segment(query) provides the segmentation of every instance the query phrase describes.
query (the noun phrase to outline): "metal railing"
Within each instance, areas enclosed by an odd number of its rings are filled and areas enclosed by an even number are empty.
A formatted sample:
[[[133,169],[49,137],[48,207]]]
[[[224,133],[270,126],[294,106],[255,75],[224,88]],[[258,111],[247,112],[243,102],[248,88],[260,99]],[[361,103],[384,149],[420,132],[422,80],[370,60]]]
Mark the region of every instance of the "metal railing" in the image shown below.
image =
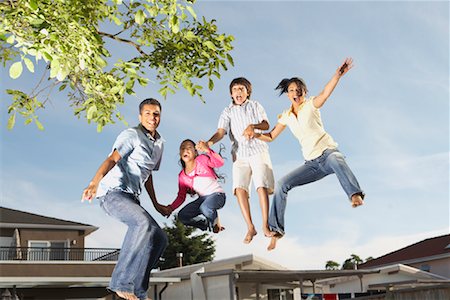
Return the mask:
[[[30,261],[117,261],[120,249],[106,248],[56,248],[46,247],[42,248],[34,247],[0,247],[0,260],[5,261],[21,260]]]

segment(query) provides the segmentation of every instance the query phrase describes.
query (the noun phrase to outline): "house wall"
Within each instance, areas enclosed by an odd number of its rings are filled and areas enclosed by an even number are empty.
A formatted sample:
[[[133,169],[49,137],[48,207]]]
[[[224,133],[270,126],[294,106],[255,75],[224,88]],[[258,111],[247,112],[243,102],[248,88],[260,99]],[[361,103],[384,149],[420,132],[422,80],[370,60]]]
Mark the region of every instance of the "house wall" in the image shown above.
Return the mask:
[[[234,291],[232,291],[230,286],[231,284],[229,275],[219,276],[209,277],[203,278],[203,286],[205,287],[205,291],[206,299],[232,299],[232,292],[234,295]]]
[[[84,231],[72,230],[68,230],[32,229],[20,229],[20,235],[21,247],[28,247],[28,241],[32,240],[33,241],[39,240],[40,241],[70,241],[69,243],[70,247],[80,248],[84,248]]]
[[[38,276],[53,277],[110,277],[115,266],[115,262],[54,262],[56,263],[49,262],[39,262],[17,261],[7,262],[3,260],[0,264],[0,277],[40,277]]]
[[[190,280],[183,280],[180,282],[172,283],[168,285],[168,286],[162,294],[162,295],[161,299],[165,300],[180,299],[189,300],[193,300],[191,287]],[[152,285],[149,290],[148,295],[151,297],[153,297],[155,289],[155,286]],[[161,291],[164,286],[164,284],[159,284],[157,287],[157,295]]]
[[[238,296],[237,300],[253,300],[257,299],[257,290],[259,290],[259,299],[262,300],[267,300],[267,287],[261,284],[251,283],[239,283],[237,284],[238,292]]]
[[[354,275],[353,280],[347,280],[339,283],[334,286],[330,286],[328,290],[326,287],[323,291],[326,293],[348,293],[348,291],[361,292],[367,292],[368,286],[369,284],[373,285],[378,284],[383,284],[389,282],[395,282],[412,280],[416,279],[406,274],[396,272],[391,274],[385,273],[371,274],[363,276],[362,281],[363,288],[361,291],[361,283],[359,278]]]
[[[427,271],[428,272],[448,278],[450,278],[450,258],[444,258],[442,259],[438,259],[430,261],[423,262],[412,264],[407,264],[418,269]],[[429,267],[429,270],[426,270],[426,267]]]

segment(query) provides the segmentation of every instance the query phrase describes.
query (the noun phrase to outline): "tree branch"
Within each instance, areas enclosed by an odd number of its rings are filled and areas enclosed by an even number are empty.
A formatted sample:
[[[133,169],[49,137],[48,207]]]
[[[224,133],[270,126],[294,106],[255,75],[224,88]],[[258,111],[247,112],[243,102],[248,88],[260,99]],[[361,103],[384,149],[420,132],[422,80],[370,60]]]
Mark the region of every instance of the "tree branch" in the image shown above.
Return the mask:
[[[143,51],[139,45],[134,42],[133,41],[121,38],[109,33],[101,32],[103,31],[98,31],[98,34],[112,39],[117,41],[129,44],[136,48],[139,53],[143,56],[144,56],[148,55]]]

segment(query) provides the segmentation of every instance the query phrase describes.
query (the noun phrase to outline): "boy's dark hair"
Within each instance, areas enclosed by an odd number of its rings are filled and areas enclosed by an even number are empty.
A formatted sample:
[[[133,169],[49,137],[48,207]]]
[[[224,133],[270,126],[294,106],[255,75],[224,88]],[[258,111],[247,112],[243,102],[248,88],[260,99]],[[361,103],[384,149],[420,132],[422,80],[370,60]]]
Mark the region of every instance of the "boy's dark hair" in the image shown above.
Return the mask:
[[[158,106],[162,111],[162,109],[161,105],[159,101],[153,98],[147,98],[140,103],[139,108],[139,113],[141,113],[144,105],[154,105]]]
[[[284,93],[287,93],[288,91],[288,86],[292,83],[296,83],[299,88],[301,89],[301,93],[300,96],[301,96],[305,95],[308,91],[308,90],[305,83],[304,83],[303,79],[296,77],[295,77],[288,79],[289,78],[284,78],[278,85],[275,89],[276,90],[280,90],[279,96],[280,96]]]
[[[231,95],[232,91],[232,87],[235,85],[242,85],[246,87],[248,95],[248,98],[249,100],[252,92],[252,86],[250,82],[250,81],[243,77],[239,77],[232,80],[229,87],[230,93]]]

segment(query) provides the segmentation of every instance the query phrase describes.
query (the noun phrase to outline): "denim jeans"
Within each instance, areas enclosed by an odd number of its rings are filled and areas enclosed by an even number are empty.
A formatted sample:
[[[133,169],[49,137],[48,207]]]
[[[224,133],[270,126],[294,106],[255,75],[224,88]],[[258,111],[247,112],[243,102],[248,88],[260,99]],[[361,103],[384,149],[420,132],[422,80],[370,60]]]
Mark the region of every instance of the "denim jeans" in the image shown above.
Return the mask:
[[[146,299],[147,291],[149,285],[150,271],[156,267],[160,257],[167,246],[168,240],[166,234],[144,208],[140,204],[139,200],[134,195],[120,191],[109,191],[106,195],[100,198],[100,204],[107,214],[126,224],[128,227],[120,252],[118,261],[112,274],[110,283],[108,288],[113,291],[120,291],[133,293],[140,299]]]
[[[178,218],[183,224],[195,227],[200,229],[204,231],[208,229],[211,230],[218,215],[216,210],[223,207],[225,203],[226,197],[224,193],[214,193],[212,194],[198,197],[196,200],[188,204],[180,210],[178,214]]]
[[[271,230],[277,232],[283,236],[285,232],[284,223],[284,218],[287,201],[287,194],[292,188],[310,183],[321,179],[330,174],[335,173],[342,187],[350,200],[353,194],[360,194],[364,198],[364,194],[359,185],[357,180],[345,161],[344,155],[336,149],[327,149],[318,158],[307,161],[301,166],[286,175],[277,182],[269,215],[269,226]]]

